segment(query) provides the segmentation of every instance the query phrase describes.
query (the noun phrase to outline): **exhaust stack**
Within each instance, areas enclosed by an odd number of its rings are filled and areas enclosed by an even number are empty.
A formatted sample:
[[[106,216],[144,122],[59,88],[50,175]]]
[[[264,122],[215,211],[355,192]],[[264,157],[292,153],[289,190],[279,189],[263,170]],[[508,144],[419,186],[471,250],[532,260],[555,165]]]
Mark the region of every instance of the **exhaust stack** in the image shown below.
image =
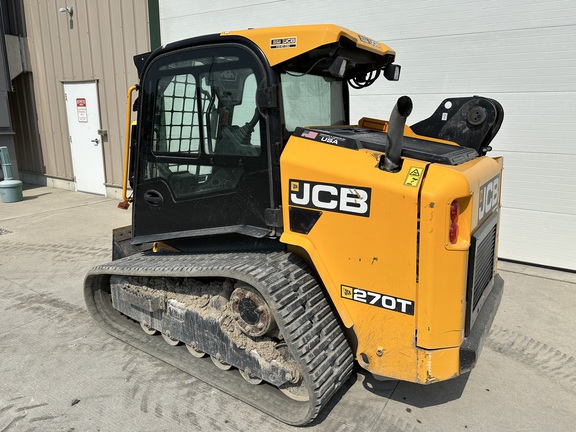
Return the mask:
[[[381,159],[379,166],[380,169],[390,172],[397,172],[400,168],[401,155],[403,144],[404,128],[406,121],[412,110],[413,106],[411,98],[407,96],[401,96],[398,100],[391,113],[388,125],[387,144],[387,150],[385,155]]]

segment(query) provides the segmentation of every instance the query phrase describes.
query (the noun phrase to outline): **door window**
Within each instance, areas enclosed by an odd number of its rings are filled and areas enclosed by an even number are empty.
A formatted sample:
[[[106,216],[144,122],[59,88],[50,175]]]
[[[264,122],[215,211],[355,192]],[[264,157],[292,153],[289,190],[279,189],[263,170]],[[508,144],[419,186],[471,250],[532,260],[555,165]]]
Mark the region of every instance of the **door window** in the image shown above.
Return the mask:
[[[244,176],[255,170],[267,169],[267,163],[261,143],[265,127],[256,105],[256,93],[262,77],[255,61],[249,53],[234,47],[219,47],[217,51],[209,48],[189,50],[170,54],[156,60],[156,68],[152,68],[146,81],[146,97],[153,102],[146,104],[152,108],[146,113],[143,128],[144,136],[149,138],[150,145],[145,149],[142,180],[162,179],[167,182],[175,199],[186,199],[207,194],[220,193],[236,189]]]
[[[339,79],[309,74],[300,74],[285,72],[281,76],[285,124],[288,131],[293,132],[296,127],[325,126],[346,124],[346,115],[344,93],[344,82]]]

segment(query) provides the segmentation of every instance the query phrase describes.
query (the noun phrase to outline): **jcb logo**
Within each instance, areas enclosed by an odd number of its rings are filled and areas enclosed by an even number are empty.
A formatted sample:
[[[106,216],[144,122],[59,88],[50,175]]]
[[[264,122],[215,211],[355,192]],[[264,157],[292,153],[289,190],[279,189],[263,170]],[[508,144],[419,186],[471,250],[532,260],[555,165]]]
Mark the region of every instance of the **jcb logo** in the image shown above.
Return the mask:
[[[481,186],[479,193],[478,206],[478,223],[480,223],[492,210],[498,206],[499,202],[499,184],[500,180],[499,176],[497,176]]]
[[[290,185],[289,204],[303,207],[351,214],[368,217],[370,210],[370,203],[371,189],[334,184],[317,183],[299,180],[290,180]]]

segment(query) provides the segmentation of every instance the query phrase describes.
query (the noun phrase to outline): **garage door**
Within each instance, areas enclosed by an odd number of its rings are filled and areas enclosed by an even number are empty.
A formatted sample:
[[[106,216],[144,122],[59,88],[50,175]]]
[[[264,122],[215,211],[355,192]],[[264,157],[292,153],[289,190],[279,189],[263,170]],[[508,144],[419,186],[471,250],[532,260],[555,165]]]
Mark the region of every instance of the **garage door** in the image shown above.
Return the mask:
[[[247,0],[230,3],[218,0],[205,4],[200,8],[182,0],[160,0],[161,43],[198,35],[242,28],[327,22],[341,25],[387,43],[397,51],[397,62],[403,66],[401,80],[396,83],[382,81],[363,91],[352,93],[352,123],[363,116],[386,118],[399,95],[411,95],[415,105],[409,124],[428,117],[445,97],[479,94],[500,101],[505,109],[504,125],[492,145],[494,150],[491,154],[506,157],[502,200],[503,204],[499,254],[502,258],[555,267],[576,270],[576,63],[576,1],[555,2],[451,0],[413,4],[399,0],[362,2],[352,9],[349,2],[340,0],[309,2],[302,0],[283,2]]]

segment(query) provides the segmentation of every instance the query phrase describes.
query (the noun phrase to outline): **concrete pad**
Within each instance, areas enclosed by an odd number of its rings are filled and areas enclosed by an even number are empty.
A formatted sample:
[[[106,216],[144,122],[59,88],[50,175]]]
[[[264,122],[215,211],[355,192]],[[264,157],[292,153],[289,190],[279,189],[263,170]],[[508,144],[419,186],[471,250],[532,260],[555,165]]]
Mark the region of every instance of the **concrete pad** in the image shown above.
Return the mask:
[[[92,266],[110,260],[111,229],[130,223],[130,212],[115,209],[118,201],[96,196],[48,188],[26,188],[24,201],[17,203],[0,203],[0,379],[0,431],[166,431],[170,430],[269,431],[279,432],[301,430],[285,425],[184,373],[110,337],[93,322],[84,305],[82,287],[83,276]],[[571,431],[576,423],[576,350],[574,346],[576,298],[575,274],[506,262],[499,265],[506,285],[501,306],[477,366],[470,374],[445,382],[424,386],[395,381],[378,382],[358,367],[353,377],[306,431],[513,431]]]

